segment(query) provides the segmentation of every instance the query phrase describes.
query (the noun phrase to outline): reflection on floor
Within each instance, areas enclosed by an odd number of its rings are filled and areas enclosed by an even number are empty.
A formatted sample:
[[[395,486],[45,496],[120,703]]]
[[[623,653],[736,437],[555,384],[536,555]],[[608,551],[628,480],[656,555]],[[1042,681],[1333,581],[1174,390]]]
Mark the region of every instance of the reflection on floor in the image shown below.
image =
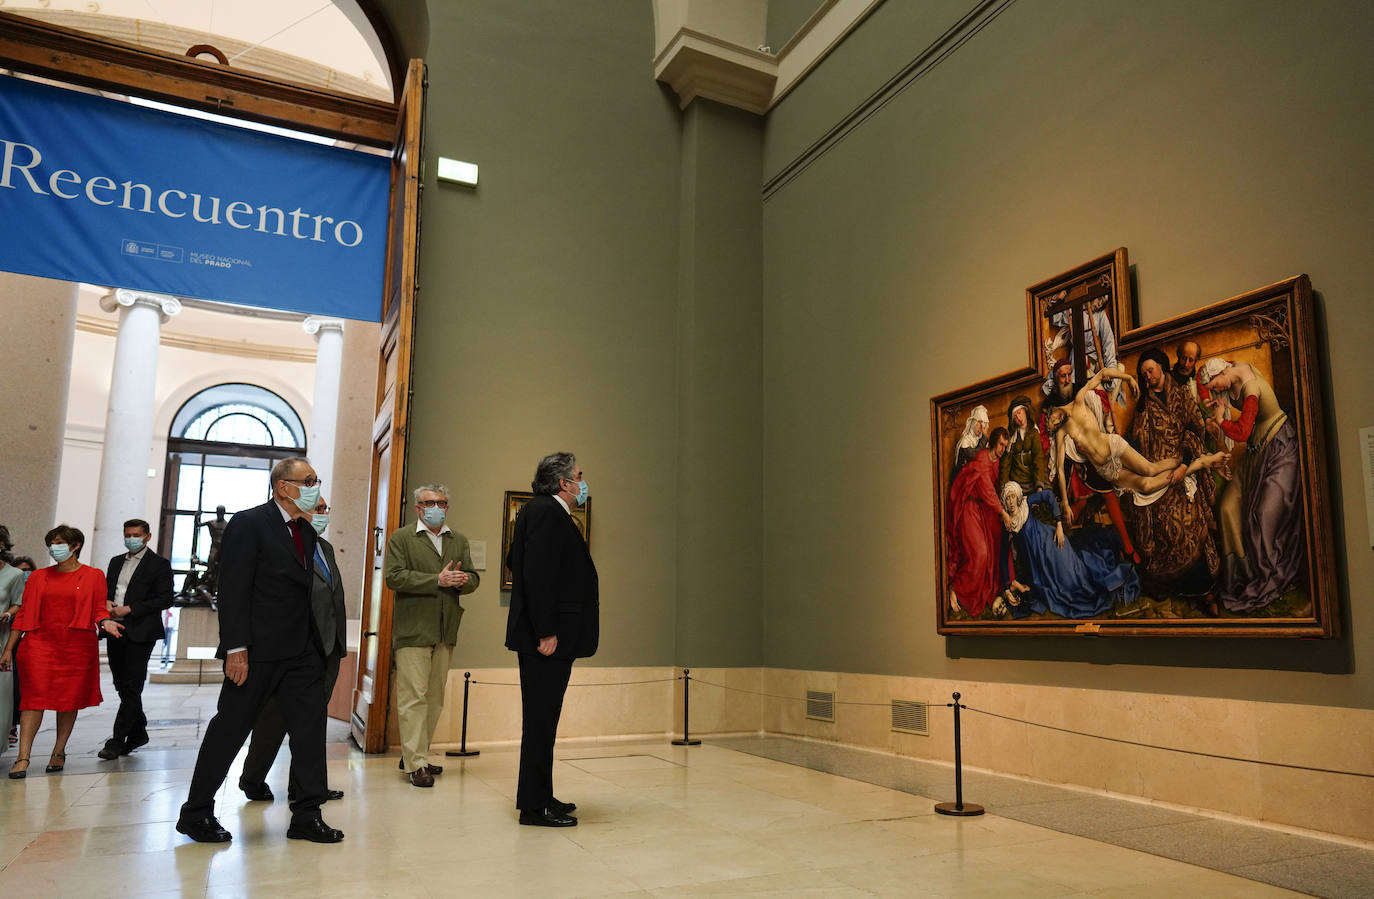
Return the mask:
[[[34,747],[34,773],[23,781],[0,780],[0,884],[40,896],[137,894],[141,896],[677,896],[738,894],[796,896],[1184,896],[1233,897],[1297,895],[1257,879],[1331,897],[1374,894],[1374,853],[1289,836],[1277,849],[1221,822],[997,778],[969,778],[966,795],[999,813],[959,820],[933,814],[932,797],[947,798],[949,770],[870,753],[783,739],[729,739],[683,749],[663,741],[560,745],[555,775],[560,798],[577,802],[580,827],[558,830],[518,826],[513,805],[517,752],[493,748],[470,760],[449,759],[435,789],[410,788],[396,769],[395,755],[366,757],[346,742],[346,727],[331,727],[330,782],[347,796],[325,807],[325,819],[348,834],[336,847],[285,840],[286,802],[250,803],[229,787],[219,795],[218,814],[235,839],[219,847],[192,843],[172,830],[204,724],[213,712],[218,686],[157,685],[146,692],[152,743],[130,756],[106,763],[95,758],[113,718],[114,704],[81,713],[63,774],[42,774],[52,736],[50,715]],[[1189,857],[1181,846],[1211,847],[1206,867],[1162,856]],[[285,752],[268,780],[280,797],[285,791]]]

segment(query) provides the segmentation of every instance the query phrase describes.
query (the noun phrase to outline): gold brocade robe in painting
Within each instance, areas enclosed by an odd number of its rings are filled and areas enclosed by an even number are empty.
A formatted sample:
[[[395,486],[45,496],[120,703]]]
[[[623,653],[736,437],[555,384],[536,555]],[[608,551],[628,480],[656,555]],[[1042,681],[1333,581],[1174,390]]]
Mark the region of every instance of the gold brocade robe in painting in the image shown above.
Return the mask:
[[[1163,496],[1150,505],[1134,507],[1135,546],[1145,558],[1144,572],[1154,579],[1166,581],[1184,572],[1201,560],[1209,573],[1215,576],[1220,564],[1216,543],[1214,519],[1215,482],[1209,471],[1200,471],[1193,476],[1197,488],[1190,499],[1185,481],[1170,487]],[[1136,409],[1131,431],[1131,443],[1148,459],[1154,461],[1173,458],[1189,461],[1204,453],[1205,426],[1197,405],[1187,391],[1166,377],[1162,396],[1149,391],[1141,397]]]

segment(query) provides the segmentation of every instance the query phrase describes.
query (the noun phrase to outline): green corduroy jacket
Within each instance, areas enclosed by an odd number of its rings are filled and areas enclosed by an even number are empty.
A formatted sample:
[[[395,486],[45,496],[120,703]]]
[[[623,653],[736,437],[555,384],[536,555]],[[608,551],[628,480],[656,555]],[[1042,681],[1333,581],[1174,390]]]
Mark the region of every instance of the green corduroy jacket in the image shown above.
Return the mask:
[[[451,530],[441,536],[443,554],[437,554],[429,537],[417,531],[413,522],[392,533],[388,540],[384,568],[385,582],[395,595],[392,632],[392,648],[431,646],[441,643],[455,644],[463,610],[459,600],[459,595],[474,592],[481,578],[474,568],[467,539],[460,533]],[[469,580],[460,588],[439,588],[438,573],[452,561],[469,574]]]

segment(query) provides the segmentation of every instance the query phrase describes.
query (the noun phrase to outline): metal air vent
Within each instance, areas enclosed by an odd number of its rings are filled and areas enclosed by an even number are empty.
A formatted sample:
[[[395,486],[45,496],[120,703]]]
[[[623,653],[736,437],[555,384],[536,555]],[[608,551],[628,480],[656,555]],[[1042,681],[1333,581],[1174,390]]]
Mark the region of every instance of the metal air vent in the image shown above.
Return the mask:
[[[893,699],[891,703],[891,726],[893,731],[928,736],[928,704],[922,701],[902,700]]]
[[[806,717],[808,719],[834,723],[834,713],[835,693],[807,690]]]

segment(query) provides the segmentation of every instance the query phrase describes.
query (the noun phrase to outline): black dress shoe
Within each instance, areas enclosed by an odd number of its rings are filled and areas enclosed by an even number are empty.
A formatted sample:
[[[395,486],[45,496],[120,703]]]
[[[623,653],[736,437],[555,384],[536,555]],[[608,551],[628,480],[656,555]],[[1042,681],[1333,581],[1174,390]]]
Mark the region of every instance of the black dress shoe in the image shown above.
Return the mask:
[[[128,754],[135,750],[149,743],[150,738],[145,732],[143,735],[128,738],[123,745],[121,752],[123,754]]]
[[[123,743],[112,738],[105,742],[103,748],[96,753],[101,760],[115,760],[123,751]]]
[[[287,832],[288,839],[302,839],[320,843],[336,843],[344,840],[344,833],[327,825],[320,818],[310,817],[293,820]]]
[[[327,789],[325,797],[326,801],[341,800],[344,796],[344,792],[340,790]],[[288,801],[292,802],[296,801],[296,795],[294,790],[288,790]]]
[[[560,814],[567,815],[578,808],[575,803],[566,803],[552,797],[549,804],[549,807]]]
[[[435,783],[434,777],[429,772],[428,767],[421,767],[407,775],[409,781],[413,786],[425,788],[432,788]]]
[[[576,818],[559,812],[552,808],[547,808],[536,811],[521,810],[518,823],[525,825],[552,827],[567,827],[576,826],[578,822]]]
[[[433,777],[443,774],[443,766],[428,764],[425,766]],[[405,763],[403,758],[398,761],[398,770],[405,771]]]
[[[231,840],[231,834],[221,826],[214,816],[191,820],[178,819],[175,830],[198,842],[227,842]]]
[[[273,801],[275,797],[270,788],[264,783],[256,783],[239,779],[239,787],[250,801]]]

